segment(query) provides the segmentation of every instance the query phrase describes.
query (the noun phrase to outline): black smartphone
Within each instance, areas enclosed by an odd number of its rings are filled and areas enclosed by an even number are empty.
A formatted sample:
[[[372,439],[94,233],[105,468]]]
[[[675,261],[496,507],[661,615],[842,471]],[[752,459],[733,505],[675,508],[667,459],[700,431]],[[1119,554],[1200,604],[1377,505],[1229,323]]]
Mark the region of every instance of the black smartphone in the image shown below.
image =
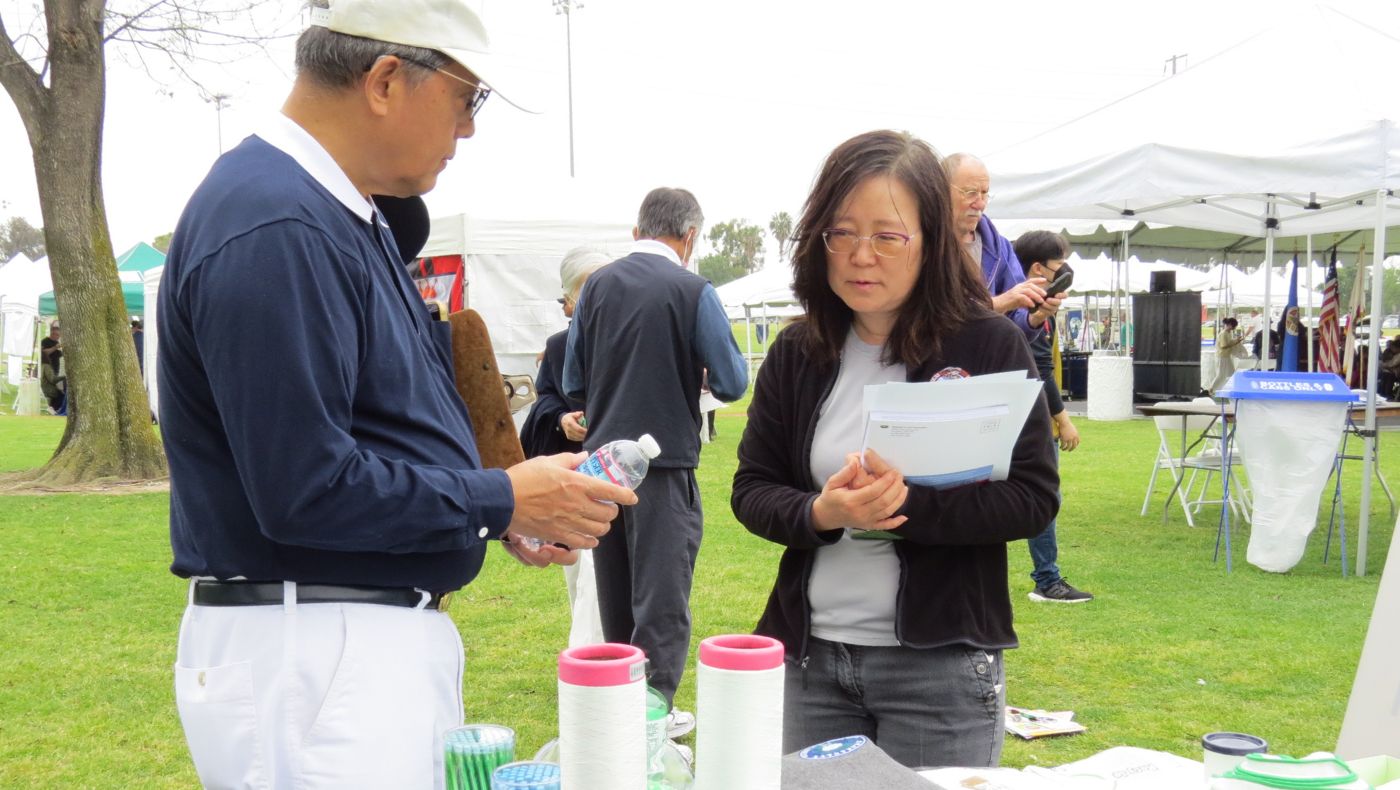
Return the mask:
[[[1045,286],[1046,293],[1051,296],[1068,291],[1073,282],[1074,272],[1068,265],[1063,265],[1053,280]]]

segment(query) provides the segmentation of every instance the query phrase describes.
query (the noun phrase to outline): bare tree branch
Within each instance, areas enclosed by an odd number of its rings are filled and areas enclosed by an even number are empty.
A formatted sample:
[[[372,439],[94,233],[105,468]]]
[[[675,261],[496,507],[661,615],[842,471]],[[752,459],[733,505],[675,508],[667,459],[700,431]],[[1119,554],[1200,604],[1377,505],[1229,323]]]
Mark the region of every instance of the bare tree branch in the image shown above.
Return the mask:
[[[32,119],[40,115],[46,104],[48,93],[42,82],[42,76],[21,55],[6,29],[4,19],[0,16],[0,83],[13,100],[32,139],[35,131],[30,125]]]
[[[132,15],[125,17],[127,21],[106,34],[103,41],[110,41],[133,23],[141,19],[145,14],[149,13],[166,2],[166,0],[156,0],[151,5],[147,6],[144,10]],[[109,18],[116,16],[125,16],[114,12],[109,12]]]

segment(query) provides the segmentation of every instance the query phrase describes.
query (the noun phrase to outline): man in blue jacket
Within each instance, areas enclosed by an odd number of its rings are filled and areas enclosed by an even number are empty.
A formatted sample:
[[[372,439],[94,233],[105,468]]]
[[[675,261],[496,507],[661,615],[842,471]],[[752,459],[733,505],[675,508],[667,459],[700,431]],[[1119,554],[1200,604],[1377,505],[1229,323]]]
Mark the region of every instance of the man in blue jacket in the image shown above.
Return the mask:
[[[469,415],[455,388],[450,355],[404,267],[393,235],[371,195],[415,196],[431,189],[493,89],[486,31],[464,0],[336,0],[316,10],[296,46],[297,77],[280,114],[217,161],[188,203],[174,234],[158,297],[160,421],[171,474],[172,572],[191,581],[174,665],[176,702],[200,783],[207,787],[444,787],[442,735],[463,720],[461,638],[446,609],[450,594],[475,578],[489,544],[510,540],[508,550],[530,565],[570,559],[552,543],[588,549],[606,532],[619,504],[636,502],[632,491],[574,472],[582,454],[536,458],[504,470],[482,468]],[[524,536],[546,542],[537,550],[524,545]]]
[[[989,171],[977,157],[966,153],[955,153],[945,158],[943,165],[950,182],[955,227],[969,253],[979,262],[996,311],[1003,313],[1021,329],[1031,347],[1045,344],[1045,325],[1057,312],[1064,294],[1047,294],[1044,287],[1048,281],[1041,276],[1027,279],[1010,241],[1001,235],[984,213],[991,197]],[[1037,602],[1078,603],[1091,600],[1093,596],[1070,585],[1060,573],[1055,525],[1053,521],[1047,530],[1027,541],[1034,567],[1031,576],[1036,584],[1029,598]]]

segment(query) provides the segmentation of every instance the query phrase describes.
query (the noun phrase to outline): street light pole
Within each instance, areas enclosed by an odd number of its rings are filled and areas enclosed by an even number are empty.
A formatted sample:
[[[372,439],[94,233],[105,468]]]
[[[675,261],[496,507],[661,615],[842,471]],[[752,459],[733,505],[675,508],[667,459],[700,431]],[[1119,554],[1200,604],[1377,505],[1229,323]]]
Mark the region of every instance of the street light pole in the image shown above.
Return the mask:
[[[218,154],[222,155],[223,152],[222,137],[221,112],[230,97],[229,94],[219,93],[209,96],[205,101],[215,103],[216,113],[217,136],[218,146]]]
[[[583,3],[579,0],[552,0],[557,15],[564,15],[566,20],[566,47],[568,91],[569,154],[570,160],[570,178],[575,176],[574,155],[573,111],[572,96],[572,67],[571,44],[571,16],[573,9],[582,9]]]

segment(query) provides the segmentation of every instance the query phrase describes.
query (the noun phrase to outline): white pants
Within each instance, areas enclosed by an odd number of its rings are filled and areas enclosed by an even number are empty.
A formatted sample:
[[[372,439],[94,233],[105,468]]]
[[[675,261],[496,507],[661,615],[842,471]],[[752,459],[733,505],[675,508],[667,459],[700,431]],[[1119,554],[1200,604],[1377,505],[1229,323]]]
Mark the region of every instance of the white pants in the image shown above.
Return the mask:
[[[211,788],[444,788],[441,739],[445,730],[462,724],[463,647],[455,623],[443,612],[373,604],[295,604],[295,585],[287,582],[288,596],[283,605],[211,607],[190,605],[184,612],[174,670],[176,699],[189,748],[202,785]]]
[[[606,642],[602,632],[601,618],[598,606],[596,582],[593,568],[592,549],[579,550],[579,559],[575,564],[562,566],[572,614],[569,642],[570,648]]]

